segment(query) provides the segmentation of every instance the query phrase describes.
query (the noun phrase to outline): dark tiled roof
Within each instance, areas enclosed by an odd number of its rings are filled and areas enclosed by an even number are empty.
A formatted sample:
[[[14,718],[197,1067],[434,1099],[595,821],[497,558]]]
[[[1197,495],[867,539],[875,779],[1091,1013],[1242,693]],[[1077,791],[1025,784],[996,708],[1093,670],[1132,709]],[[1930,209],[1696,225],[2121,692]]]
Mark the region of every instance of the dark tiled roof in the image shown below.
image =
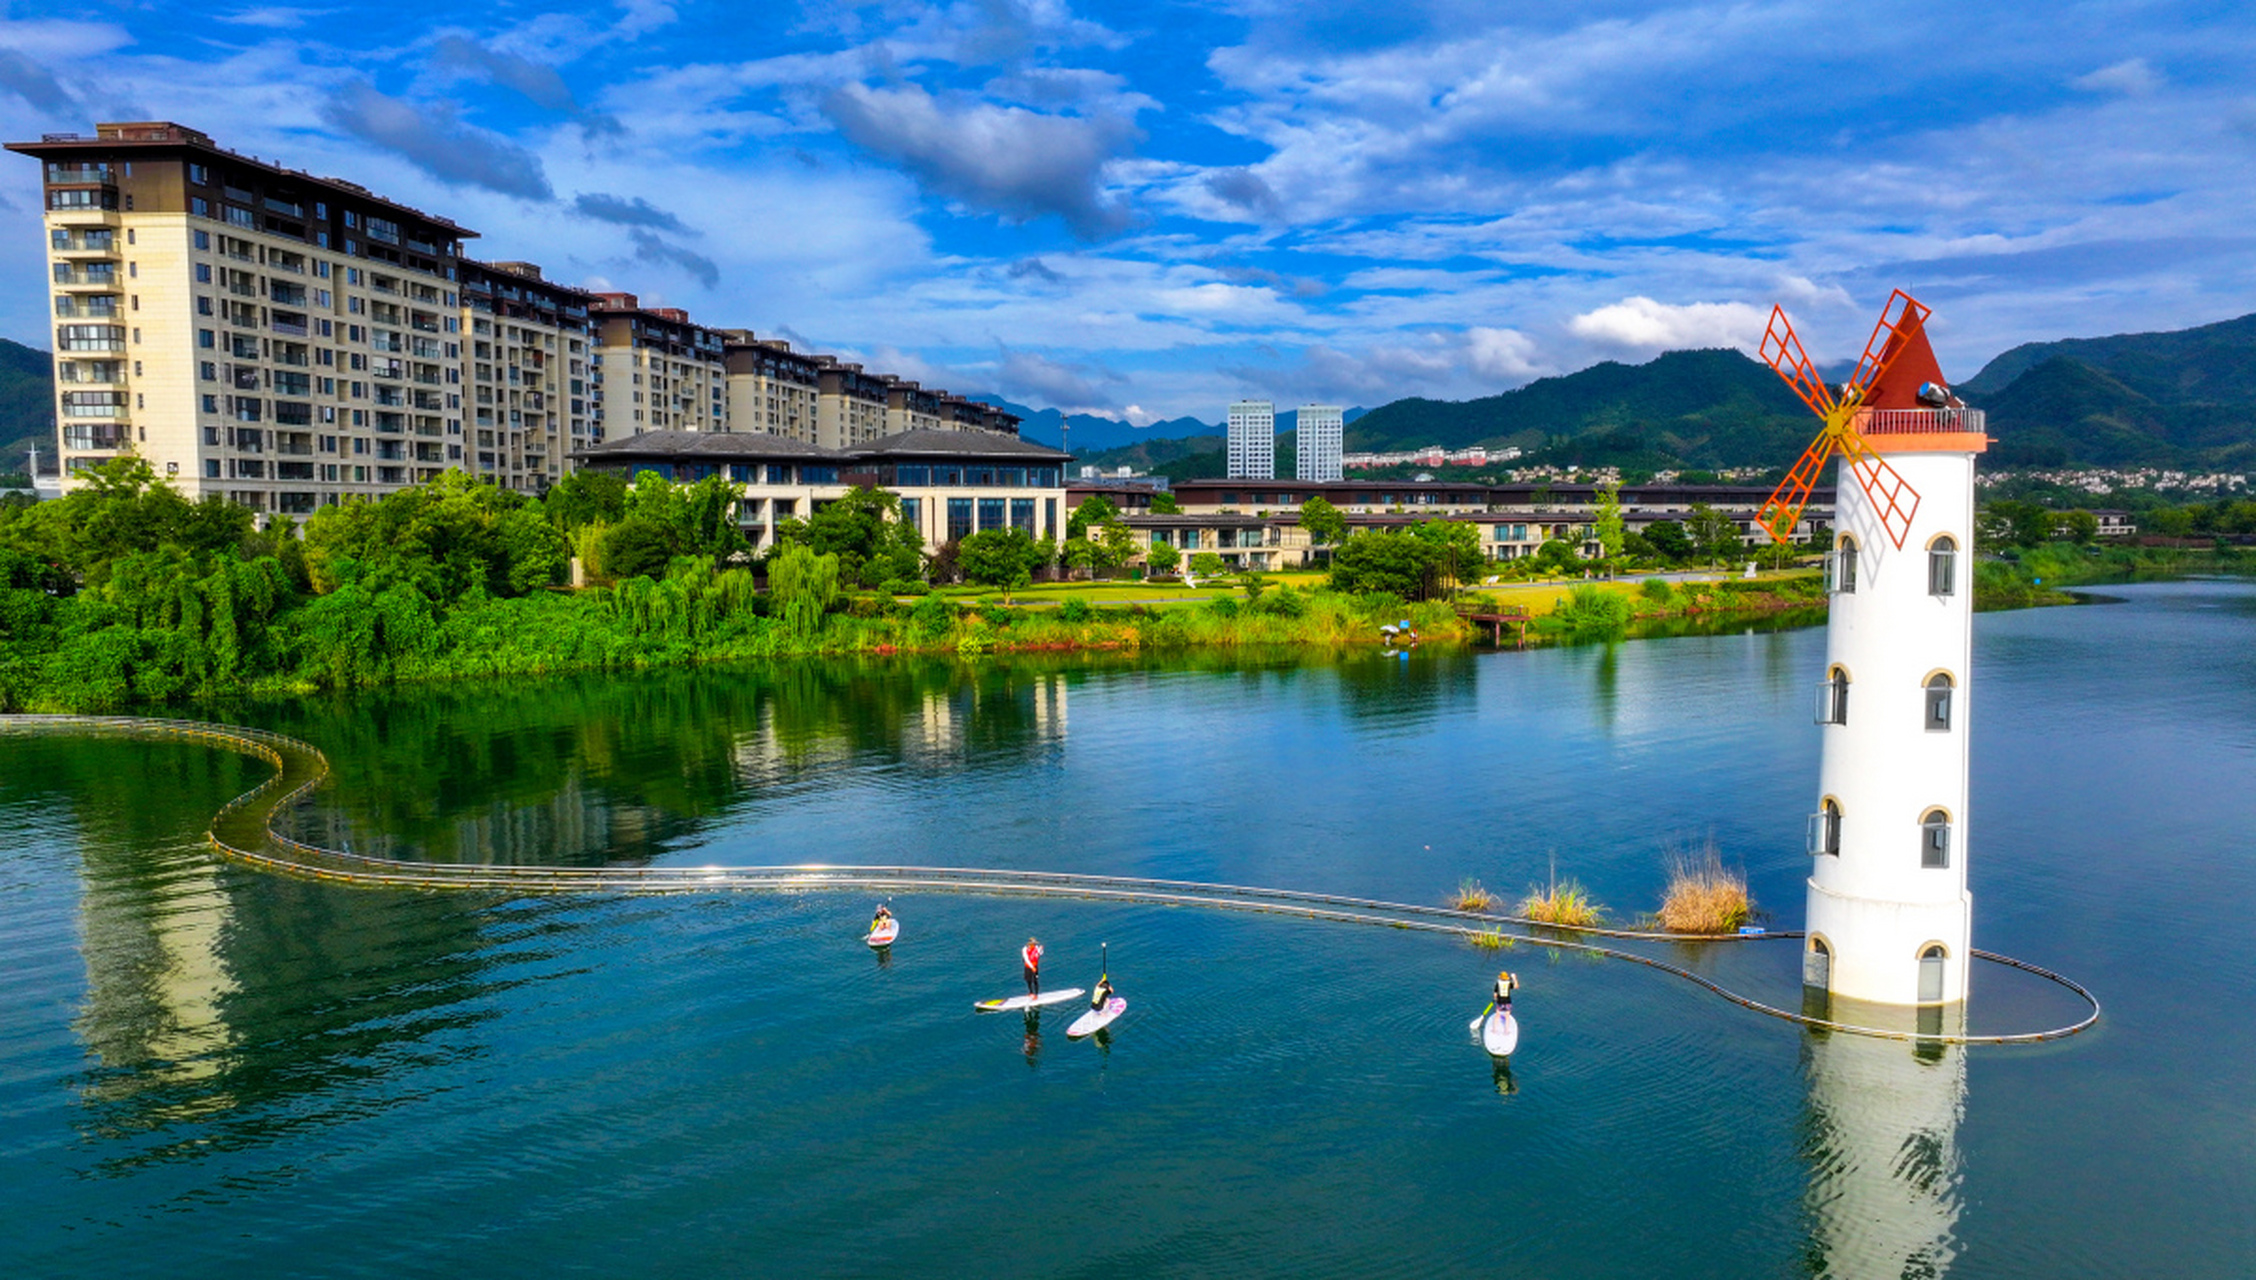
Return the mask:
[[[1013,436],[989,432],[922,429],[882,437],[854,452],[871,459],[922,456],[968,457],[1063,462],[1071,461],[1069,454]]]
[[[595,462],[613,458],[624,459],[655,458],[778,459],[825,461],[844,465],[856,461],[856,455],[824,448],[810,443],[762,432],[701,432],[663,430],[642,432],[622,439],[610,440],[574,451],[574,459]]]

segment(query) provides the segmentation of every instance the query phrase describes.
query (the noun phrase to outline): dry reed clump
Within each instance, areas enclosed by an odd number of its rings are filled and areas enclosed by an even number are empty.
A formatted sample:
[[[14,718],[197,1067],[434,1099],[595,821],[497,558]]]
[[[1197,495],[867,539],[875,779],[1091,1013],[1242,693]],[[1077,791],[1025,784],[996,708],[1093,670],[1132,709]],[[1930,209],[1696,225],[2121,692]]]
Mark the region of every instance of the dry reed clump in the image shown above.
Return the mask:
[[[1656,918],[1662,927],[1673,932],[1712,934],[1730,933],[1748,920],[1752,910],[1743,871],[1726,868],[1712,840],[1697,854],[1671,850],[1667,857],[1669,884]]]
[[[1545,924],[1573,927],[1588,927],[1598,925],[1604,918],[1605,910],[1578,881],[1570,879],[1563,882],[1554,880],[1549,887],[1531,886],[1529,894],[1520,904],[1520,914],[1528,919]]]
[[[1476,931],[1467,936],[1469,944],[1477,948],[1487,950],[1511,949],[1515,944],[1515,939],[1497,930]]]
[[[1468,878],[1460,881],[1453,900],[1456,910],[1472,912],[1485,912],[1495,905],[1497,899],[1495,894],[1485,888],[1477,879]]]

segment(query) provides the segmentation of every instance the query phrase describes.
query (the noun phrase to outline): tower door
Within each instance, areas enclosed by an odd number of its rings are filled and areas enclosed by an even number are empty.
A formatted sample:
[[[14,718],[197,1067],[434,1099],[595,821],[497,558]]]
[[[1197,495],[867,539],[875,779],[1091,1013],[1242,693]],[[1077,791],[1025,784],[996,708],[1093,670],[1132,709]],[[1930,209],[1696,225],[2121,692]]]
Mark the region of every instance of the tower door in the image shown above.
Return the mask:
[[[1931,945],[1922,951],[1919,960],[1918,993],[1917,998],[1920,1003],[1940,1003],[1943,999],[1945,955],[1943,948],[1938,945]]]
[[[1811,938],[1809,948],[1804,952],[1803,985],[1807,988],[1812,988],[1822,991],[1830,991],[1830,951],[1824,940],[1820,938]]]

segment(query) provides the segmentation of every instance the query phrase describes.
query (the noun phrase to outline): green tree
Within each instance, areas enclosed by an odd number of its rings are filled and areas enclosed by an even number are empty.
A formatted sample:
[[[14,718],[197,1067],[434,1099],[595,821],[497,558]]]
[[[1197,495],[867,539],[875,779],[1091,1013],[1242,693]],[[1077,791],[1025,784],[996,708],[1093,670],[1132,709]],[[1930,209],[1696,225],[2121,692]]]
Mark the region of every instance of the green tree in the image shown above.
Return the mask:
[[[1334,589],[1352,594],[1385,593],[1407,599],[1427,599],[1438,592],[1443,576],[1441,560],[1446,550],[1442,543],[1407,532],[1390,530],[1364,530],[1347,537],[1333,556],[1329,581]]]
[[[1067,533],[1068,538],[1087,538],[1087,530],[1091,525],[1102,524],[1116,518],[1118,511],[1114,504],[1101,495],[1093,495],[1074,508],[1069,517]]]
[[[1735,554],[1743,548],[1737,524],[1725,513],[1704,502],[1695,502],[1690,509],[1690,517],[1686,523],[1688,533],[1699,554],[1705,558],[1712,570],[1721,558]]]
[[[1049,554],[1046,544],[1038,544],[1022,529],[1013,527],[980,531],[963,539],[958,554],[962,572],[971,581],[1003,589],[1007,603],[1012,592],[1027,585],[1034,569],[1047,562]]]
[[[1603,559],[1612,560],[1620,556],[1624,549],[1625,529],[1619,495],[1620,485],[1616,483],[1607,485],[1599,490],[1594,526]]]
[[[1146,564],[1153,570],[1162,574],[1173,573],[1181,564],[1181,555],[1177,548],[1167,543],[1154,543],[1148,549],[1146,556]]]
[[[1217,553],[1208,551],[1200,551],[1193,554],[1190,561],[1192,574],[1199,577],[1217,576],[1227,572],[1227,565]]]
[[[803,639],[812,637],[819,631],[824,615],[839,596],[840,561],[836,555],[817,553],[804,544],[784,546],[768,563],[769,587],[775,605],[774,612],[793,634]]]
[[[1170,493],[1160,492],[1153,495],[1150,510],[1150,514],[1161,515],[1182,514],[1178,500]]]
[[[1135,548],[1134,535],[1126,524],[1117,519],[1110,519],[1095,528],[1097,536],[1093,543],[1095,567],[1111,569],[1124,565],[1133,556]]]
[[[656,521],[642,516],[631,516],[608,528],[600,538],[598,558],[604,573],[617,582],[639,577],[662,578],[674,555],[674,543],[670,532]]]
[[[407,581],[433,602],[448,604],[474,589],[492,596],[517,596],[557,581],[570,555],[567,540],[528,496],[478,480],[461,471],[448,471],[426,484],[392,493],[380,501],[321,508],[306,524],[305,555],[314,588],[327,593],[343,581],[365,575],[378,590],[395,581]]]
[[[637,474],[625,497],[625,518],[646,518],[666,530],[674,554],[724,557],[749,548],[735,520],[735,507],[742,489],[716,475],[685,485],[675,484],[653,470]]]
[[[2062,514],[2058,519],[2056,527],[2061,535],[2081,546],[2088,546],[2096,539],[2098,532],[2098,518],[2088,510],[2078,509]]]
[[[1693,543],[1682,525],[1677,522],[1664,520],[1655,522],[1644,529],[1643,535],[1653,548],[1656,554],[1671,561],[1682,561],[1689,558],[1694,552]]]
[[[1445,591],[1462,582],[1478,576],[1483,563],[1478,526],[1467,521],[1423,520],[1410,531],[1435,549],[1435,567],[1439,575],[1437,589]]]
[[[627,481],[616,472],[582,469],[567,474],[549,489],[542,499],[542,505],[549,521],[569,532],[589,524],[617,522],[625,516]]]
[[[788,521],[778,528],[778,543],[803,543],[819,553],[837,556],[844,580],[875,588],[886,581],[922,579],[924,571],[921,534],[902,519],[899,496],[873,487],[857,487],[813,512],[805,522]]]
[[[1299,522],[1316,546],[1333,546],[1343,541],[1347,535],[1345,517],[1337,508],[1320,495],[1313,495],[1301,504],[1299,510]]]

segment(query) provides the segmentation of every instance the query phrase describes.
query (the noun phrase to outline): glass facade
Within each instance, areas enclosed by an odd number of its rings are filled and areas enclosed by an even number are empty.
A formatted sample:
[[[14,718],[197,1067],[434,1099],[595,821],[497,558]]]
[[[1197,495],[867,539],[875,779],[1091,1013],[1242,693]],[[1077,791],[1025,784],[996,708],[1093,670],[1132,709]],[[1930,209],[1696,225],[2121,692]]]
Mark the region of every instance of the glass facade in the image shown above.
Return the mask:
[[[1030,498],[1010,499],[1010,517],[1012,526],[1023,530],[1031,537],[1037,534],[1035,523],[1035,500]]]
[[[973,532],[973,500],[969,498],[951,498],[947,499],[947,541],[957,541]]]
[[[1004,527],[1006,499],[998,498],[979,498],[977,501],[979,530],[983,532]]]

